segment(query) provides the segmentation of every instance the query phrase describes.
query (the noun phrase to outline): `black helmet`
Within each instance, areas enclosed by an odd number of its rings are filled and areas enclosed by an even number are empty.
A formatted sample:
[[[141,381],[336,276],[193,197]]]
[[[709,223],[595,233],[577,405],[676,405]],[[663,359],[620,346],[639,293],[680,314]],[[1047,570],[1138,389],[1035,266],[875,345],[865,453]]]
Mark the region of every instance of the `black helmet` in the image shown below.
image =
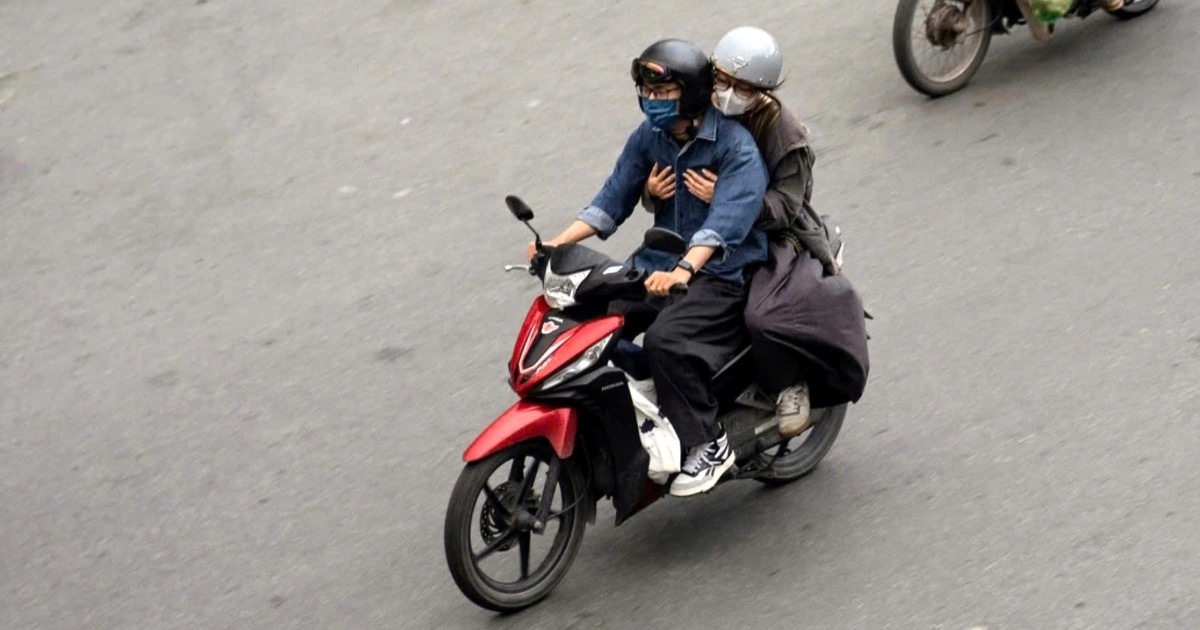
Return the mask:
[[[710,105],[713,77],[711,62],[702,49],[690,42],[678,39],[665,39],[652,44],[633,62],[631,72],[635,85],[663,83],[678,83],[683,88],[679,107],[681,116],[697,117]]]

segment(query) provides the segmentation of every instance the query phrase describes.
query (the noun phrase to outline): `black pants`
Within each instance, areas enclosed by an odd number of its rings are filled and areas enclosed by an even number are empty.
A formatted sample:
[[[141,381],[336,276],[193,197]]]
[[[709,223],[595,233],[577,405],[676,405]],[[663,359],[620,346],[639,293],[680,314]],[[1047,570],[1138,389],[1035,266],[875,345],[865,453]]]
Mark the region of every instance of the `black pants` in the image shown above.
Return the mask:
[[[743,316],[747,295],[746,286],[701,274],[690,284],[688,295],[675,299],[652,298],[644,302],[614,302],[611,310],[625,315],[624,337],[628,340],[645,331],[644,358],[657,390],[659,408],[673,425],[685,449],[714,440],[717,435],[716,422],[718,402],[711,386],[713,375],[748,343]]]

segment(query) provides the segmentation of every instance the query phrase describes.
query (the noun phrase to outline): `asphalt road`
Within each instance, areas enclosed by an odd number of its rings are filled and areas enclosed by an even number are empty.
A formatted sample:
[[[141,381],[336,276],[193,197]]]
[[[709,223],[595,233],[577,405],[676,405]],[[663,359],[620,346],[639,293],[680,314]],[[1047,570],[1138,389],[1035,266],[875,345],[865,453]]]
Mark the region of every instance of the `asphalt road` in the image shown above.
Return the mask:
[[[1129,24],[1100,15],[1063,25],[1052,45],[1037,45],[1024,32],[996,39],[983,69],[964,93],[930,102],[901,81],[890,55],[891,3],[546,2],[482,3],[417,1],[308,2],[0,0],[0,626],[8,628],[1200,628],[1200,201],[1200,5],[1176,0]],[[780,37],[792,74],[781,95],[811,125],[818,154],[815,204],[840,222],[848,240],[847,269],[872,312],[872,379],[831,454],[812,476],[779,491],[732,483],[701,499],[664,501],[617,529],[606,507],[567,578],[545,603],[513,617],[496,617],[469,604],[452,585],[442,554],[441,521],[466,443],[512,399],[502,375],[514,332],[536,287],[500,268],[518,258],[528,235],[503,209],[504,194],[524,195],[547,233],[559,229],[593,196],[639,114],[628,82],[628,60],[660,36],[684,36],[710,48],[725,30],[745,23],[764,25]],[[618,256],[634,245],[643,216],[604,247]]]

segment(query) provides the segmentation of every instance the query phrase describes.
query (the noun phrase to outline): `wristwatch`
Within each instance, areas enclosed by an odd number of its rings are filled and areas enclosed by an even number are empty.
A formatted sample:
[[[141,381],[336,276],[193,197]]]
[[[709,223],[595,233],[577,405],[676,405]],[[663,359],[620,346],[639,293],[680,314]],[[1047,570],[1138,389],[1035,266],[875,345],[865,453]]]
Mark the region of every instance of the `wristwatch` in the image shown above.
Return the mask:
[[[691,263],[684,259],[680,259],[676,264],[676,268],[681,268],[689,272],[689,273],[693,278],[696,274],[696,269]]]

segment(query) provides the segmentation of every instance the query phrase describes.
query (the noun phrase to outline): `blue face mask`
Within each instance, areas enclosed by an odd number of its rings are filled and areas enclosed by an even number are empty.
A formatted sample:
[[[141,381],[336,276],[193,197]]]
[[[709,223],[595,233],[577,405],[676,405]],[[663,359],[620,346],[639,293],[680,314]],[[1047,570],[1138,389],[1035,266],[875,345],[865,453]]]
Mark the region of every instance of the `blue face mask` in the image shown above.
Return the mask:
[[[652,126],[658,129],[669,132],[678,119],[678,99],[670,100],[649,99],[644,97],[639,97],[642,111]]]

